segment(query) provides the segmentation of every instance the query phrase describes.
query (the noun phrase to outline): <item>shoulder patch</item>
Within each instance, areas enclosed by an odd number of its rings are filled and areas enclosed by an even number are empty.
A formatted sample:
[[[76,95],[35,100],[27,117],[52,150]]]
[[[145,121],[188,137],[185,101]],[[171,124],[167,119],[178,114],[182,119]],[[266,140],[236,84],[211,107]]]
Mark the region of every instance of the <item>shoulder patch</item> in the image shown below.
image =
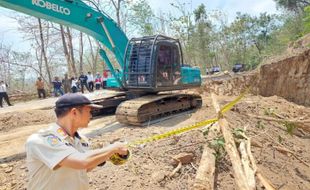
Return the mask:
[[[61,144],[61,140],[56,136],[52,134],[48,135],[47,134],[46,139],[47,143],[52,146],[59,146]]]
[[[57,131],[58,134],[62,136],[66,136],[67,135],[65,131],[61,128],[58,128]]]

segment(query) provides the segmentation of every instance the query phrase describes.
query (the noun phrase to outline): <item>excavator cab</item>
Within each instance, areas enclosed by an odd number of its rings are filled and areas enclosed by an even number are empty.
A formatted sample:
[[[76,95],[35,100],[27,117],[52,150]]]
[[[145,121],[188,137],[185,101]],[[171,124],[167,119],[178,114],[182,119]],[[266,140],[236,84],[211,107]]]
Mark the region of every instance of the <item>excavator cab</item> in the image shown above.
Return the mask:
[[[183,56],[181,46],[179,41],[175,39],[161,35],[157,35],[155,36],[150,36],[139,38],[134,38],[129,41],[126,50],[123,72],[123,83],[126,89],[128,89],[136,91],[151,92],[167,91],[185,89],[191,87],[200,86],[201,81],[199,68],[191,68],[183,66]]]

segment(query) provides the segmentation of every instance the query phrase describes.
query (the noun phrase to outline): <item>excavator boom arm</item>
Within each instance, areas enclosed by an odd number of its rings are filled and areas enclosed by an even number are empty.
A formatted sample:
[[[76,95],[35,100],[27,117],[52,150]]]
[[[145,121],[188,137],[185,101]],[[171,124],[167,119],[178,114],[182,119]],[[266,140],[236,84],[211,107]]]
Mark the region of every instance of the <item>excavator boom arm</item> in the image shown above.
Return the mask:
[[[128,39],[125,34],[110,17],[103,13],[98,10],[96,10],[80,0],[0,0],[0,6],[20,12],[33,16],[74,28],[82,32],[91,36],[99,41],[115,55],[115,57],[121,68],[123,68],[124,63],[124,55]],[[102,48],[100,54],[103,58],[111,71],[115,76],[114,69],[106,54]],[[119,78],[117,82],[120,82]]]

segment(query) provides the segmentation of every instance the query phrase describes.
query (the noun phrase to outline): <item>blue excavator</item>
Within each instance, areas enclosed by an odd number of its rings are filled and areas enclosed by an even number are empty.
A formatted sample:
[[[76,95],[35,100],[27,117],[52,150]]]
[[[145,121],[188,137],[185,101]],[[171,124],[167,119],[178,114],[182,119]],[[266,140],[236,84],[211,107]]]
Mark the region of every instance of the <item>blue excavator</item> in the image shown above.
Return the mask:
[[[182,90],[201,86],[201,77],[199,68],[192,67],[184,65],[182,50],[179,40],[161,35],[148,36],[129,39],[117,24],[106,14],[98,9],[94,3],[90,0],[85,1],[79,0],[0,0],[0,6],[53,22],[74,28],[92,37],[100,42],[114,57],[108,56],[105,50],[101,48],[99,53],[113,76],[107,82],[108,87],[119,90],[121,93],[105,99],[94,100],[105,107],[98,112],[105,112],[105,109],[114,110],[118,121],[125,124],[141,126],[164,117],[169,117],[172,115],[191,110],[195,110],[201,106],[202,102],[201,96],[191,93],[181,93]],[[115,68],[110,60],[115,59],[119,67]]]

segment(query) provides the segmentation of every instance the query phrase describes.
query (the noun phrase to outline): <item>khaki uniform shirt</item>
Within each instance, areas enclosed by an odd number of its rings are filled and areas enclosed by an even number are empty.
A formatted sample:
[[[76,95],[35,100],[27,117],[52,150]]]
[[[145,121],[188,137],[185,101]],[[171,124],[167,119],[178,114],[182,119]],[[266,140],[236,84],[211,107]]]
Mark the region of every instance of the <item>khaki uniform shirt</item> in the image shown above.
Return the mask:
[[[44,82],[42,81],[37,80],[36,83],[37,90],[38,89],[44,89]]]
[[[74,138],[69,136],[61,127],[56,124],[52,124],[48,129],[42,130],[37,133],[32,135],[27,139],[26,146],[26,150],[27,156],[26,160],[29,173],[29,181],[27,189],[32,190],[36,190],[40,189],[45,190],[84,190],[88,189],[88,178],[85,170],[80,170],[63,167],[56,169],[54,169],[63,159],[72,154],[77,153],[85,153],[88,149],[88,142],[77,133]]]

